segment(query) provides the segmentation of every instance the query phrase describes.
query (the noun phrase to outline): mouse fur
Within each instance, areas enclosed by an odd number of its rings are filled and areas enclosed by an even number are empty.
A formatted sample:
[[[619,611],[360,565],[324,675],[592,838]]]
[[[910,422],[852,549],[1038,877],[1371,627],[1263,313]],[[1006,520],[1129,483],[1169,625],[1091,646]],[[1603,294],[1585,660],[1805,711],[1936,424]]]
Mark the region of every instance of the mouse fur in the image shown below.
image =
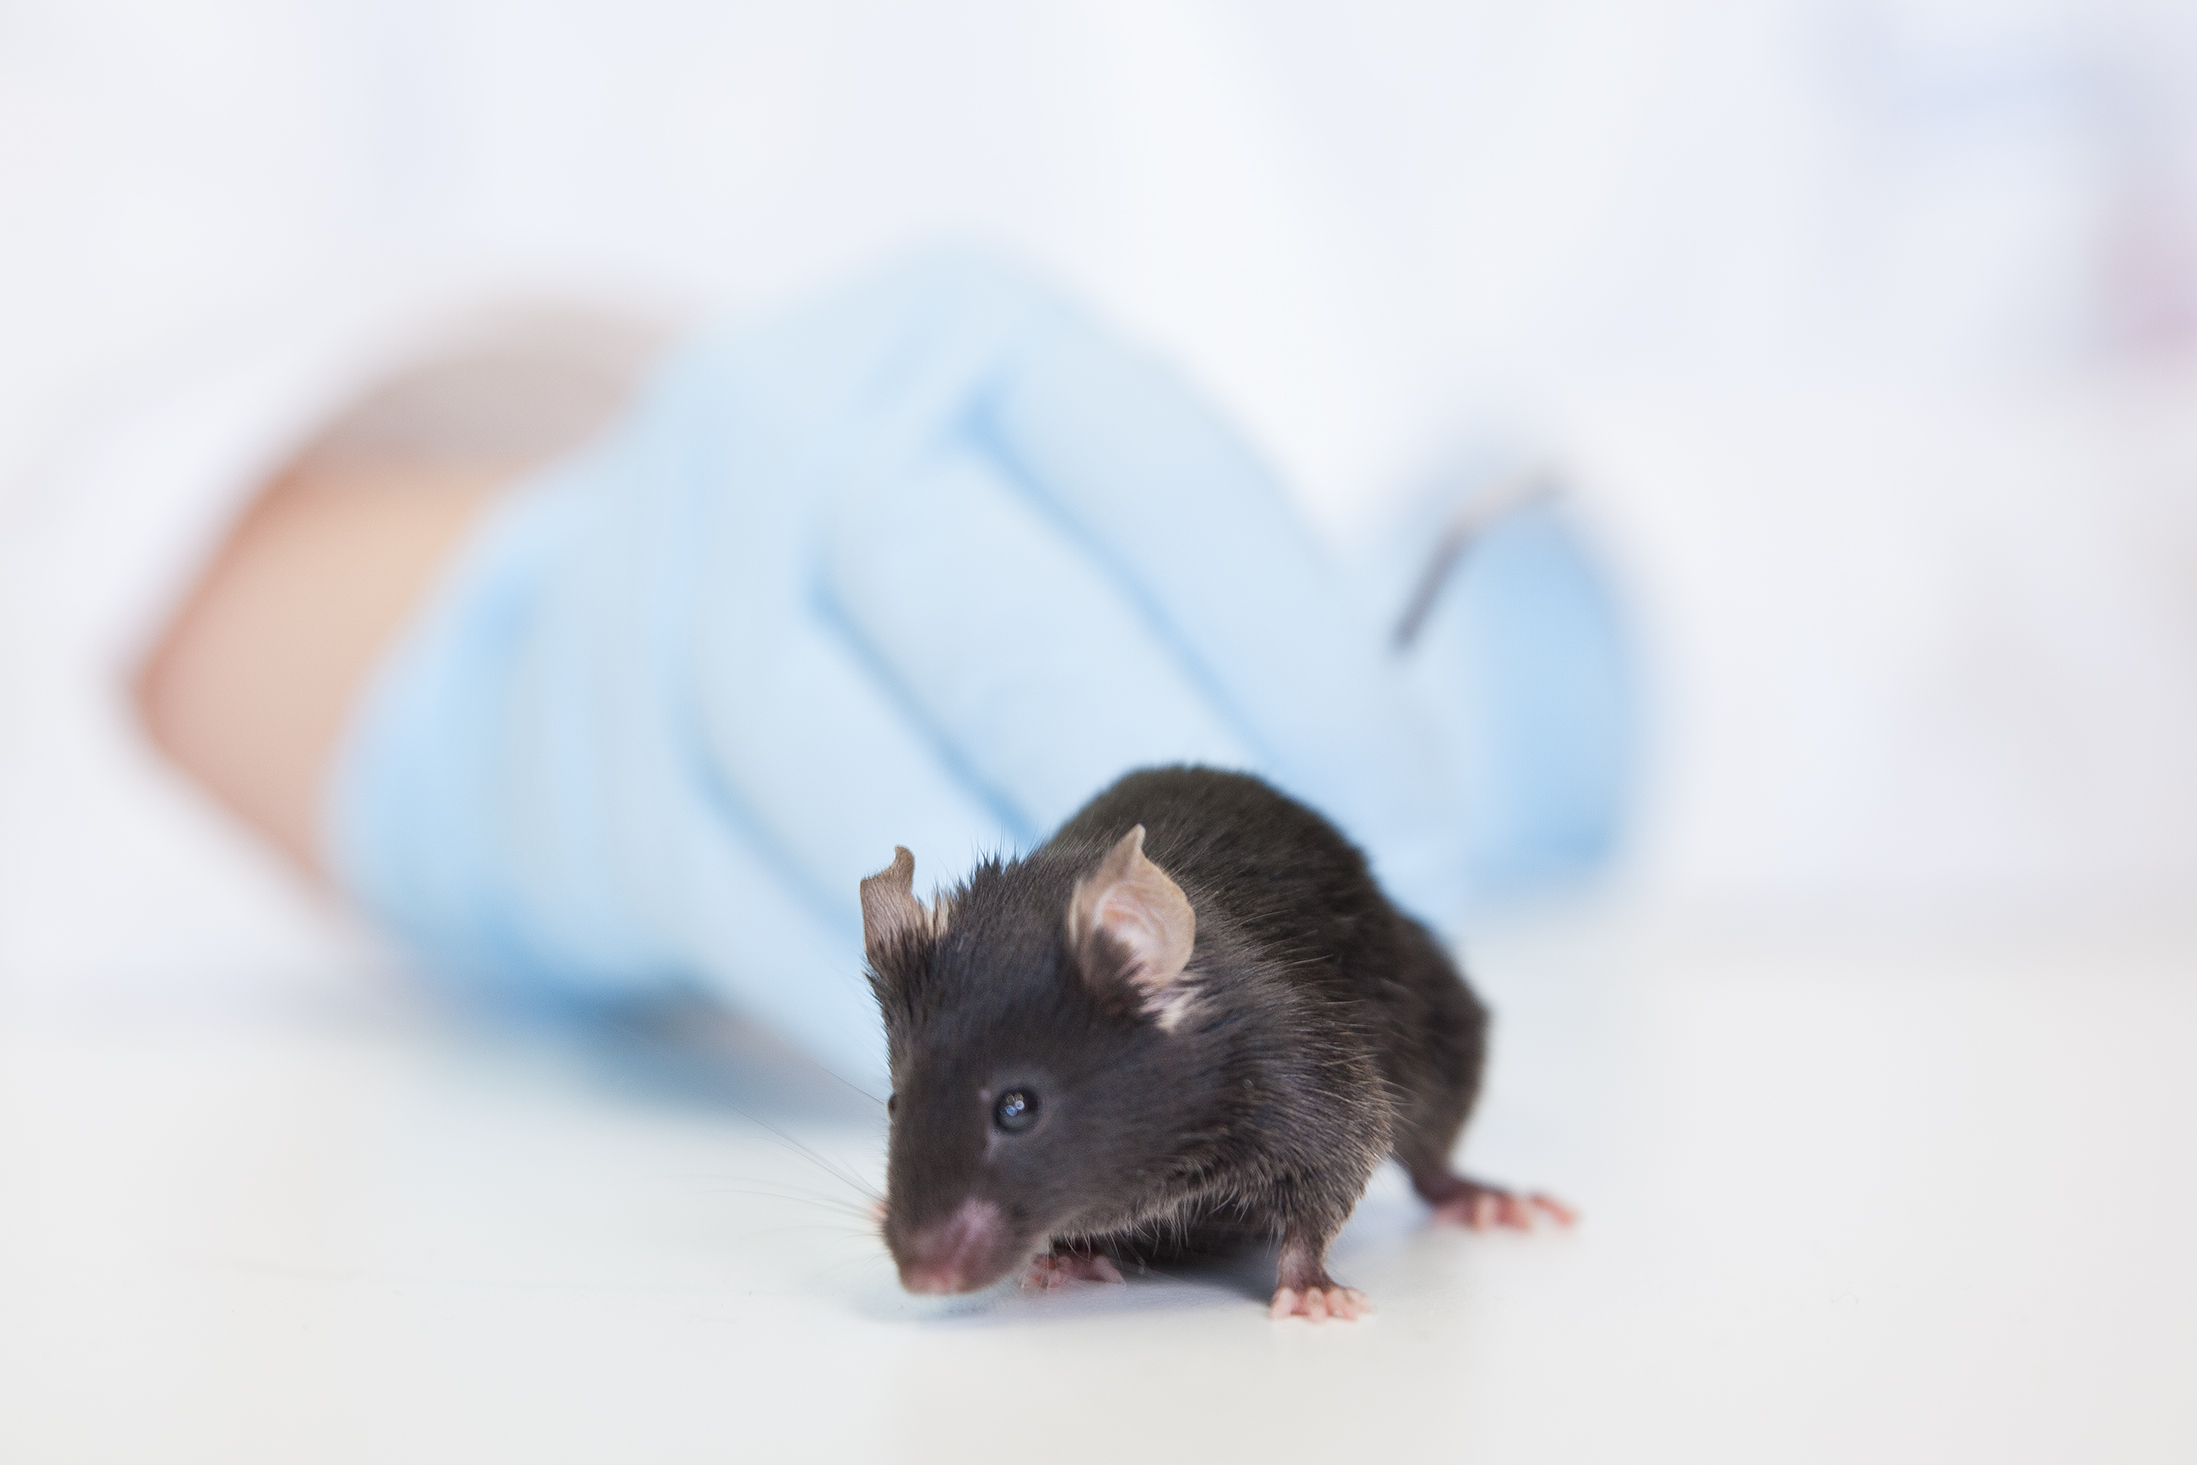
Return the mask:
[[[1275,1314],[1356,1316],[1364,1300],[1328,1277],[1325,1254],[1383,1158],[1397,1158],[1421,1195],[1454,1219],[1529,1224],[1533,1208],[1567,1222],[1570,1214],[1544,1197],[1520,1198],[1452,1173],[1447,1158],[1475,1103],[1485,1062],[1489,1015],[1433,934],[1385,898],[1361,853],[1325,818],[1253,776],[1198,767],[1134,771],[1103,791],[1038,848],[1015,860],[988,859],[927,907],[914,897],[909,852],[862,883],[866,957],[887,1032],[894,1088],[884,1235],[910,1291],[965,1293],[1031,1268],[1041,1280],[1114,1276],[1111,1259],[1145,1261],[1279,1245]]]

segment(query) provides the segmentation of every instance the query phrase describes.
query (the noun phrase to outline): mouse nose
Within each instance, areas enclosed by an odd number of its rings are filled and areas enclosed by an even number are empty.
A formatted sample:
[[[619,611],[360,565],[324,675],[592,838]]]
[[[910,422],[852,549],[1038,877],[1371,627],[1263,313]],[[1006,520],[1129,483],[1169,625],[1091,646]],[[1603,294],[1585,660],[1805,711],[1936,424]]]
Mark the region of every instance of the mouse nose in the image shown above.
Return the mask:
[[[937,1295],[969,1291],[995,1280],[994,1261],[1005,1228],[1000,1208],[994,1203],[973,1197],[964,1200],[946,1221],[911,1236],[900,1251],[900,1273],[904,1287],[912,1293]]]

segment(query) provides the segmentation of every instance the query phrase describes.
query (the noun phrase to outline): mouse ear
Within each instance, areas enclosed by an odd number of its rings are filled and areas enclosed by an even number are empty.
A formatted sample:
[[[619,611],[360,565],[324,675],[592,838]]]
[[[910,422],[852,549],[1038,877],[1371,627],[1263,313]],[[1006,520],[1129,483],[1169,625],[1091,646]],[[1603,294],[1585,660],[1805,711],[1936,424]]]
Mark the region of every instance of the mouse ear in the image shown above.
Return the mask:
[[[874,970],[884,973],[885,959],[912,936],[934,934],[934,917],[912,893],[913,854],[905,847],[896,847],[894,861],[885,869],[860,881],[860,900],[863,916],[866,953]]]
[[[1180,886],[1143,854],[1144,828],[1139,824],[1114,846],[1096,871],[1076,884],[1068,912],[1068,939],[1087,981],[1103,987],[1126,982],[1145,1011],[1157,1017],[1162,1029],[1173,1029],[1187,1010],[1188,993],[1182,979],[1195,939],[1195,915]]]

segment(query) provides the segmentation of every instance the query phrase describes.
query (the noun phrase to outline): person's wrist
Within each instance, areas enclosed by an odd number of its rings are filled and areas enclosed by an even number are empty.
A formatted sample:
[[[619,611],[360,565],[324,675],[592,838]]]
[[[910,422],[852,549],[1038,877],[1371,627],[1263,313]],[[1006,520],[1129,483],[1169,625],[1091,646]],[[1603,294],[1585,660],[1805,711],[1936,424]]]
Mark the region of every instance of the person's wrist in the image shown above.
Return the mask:
[[[463,467],[352,464],[331,475],[297,470],[276,481],[240,520],[144,663],[134,689],[141,718],[157,748],[219,801],[308,869],[317,869],[319,794],[359,686],[480,510],[509,481],[509,471],[482,465]]]

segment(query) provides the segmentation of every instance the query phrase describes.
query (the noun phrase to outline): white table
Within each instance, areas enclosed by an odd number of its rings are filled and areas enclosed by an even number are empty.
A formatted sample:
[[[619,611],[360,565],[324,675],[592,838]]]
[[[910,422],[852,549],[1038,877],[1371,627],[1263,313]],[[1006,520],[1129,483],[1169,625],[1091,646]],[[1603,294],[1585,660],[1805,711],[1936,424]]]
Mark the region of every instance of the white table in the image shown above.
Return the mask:
[[[883,1122],[868,1102],[753,1056],[728,1077],[650,1041],[594,1051],[552,1038],[470,1033],[384,997],[203,1012],[41,1009],[0,1019],[0,1460],[216,1462],[1239,1460],[2190,1461],[2197,1445],[2197,935],[2124,922],[2083,932],[1853,935],[1790,923],[1745,934],[1566,916],[1489,935],[1473,956],[1499,1017],[1493,1085],[1465,1152],[1470,1169],[1552,1188],[1585,1210],[1575,1234],[1478,1236],[1429,1226],[1397,1176],[1384,1174],[1337,1249],[1335,1269],[1380,1306],[1365,1324],[1269,1323],[1258,1269],[949,1304],[901,1295],[855,1189],[795,1151],[794,1141],[875,1182]]]

